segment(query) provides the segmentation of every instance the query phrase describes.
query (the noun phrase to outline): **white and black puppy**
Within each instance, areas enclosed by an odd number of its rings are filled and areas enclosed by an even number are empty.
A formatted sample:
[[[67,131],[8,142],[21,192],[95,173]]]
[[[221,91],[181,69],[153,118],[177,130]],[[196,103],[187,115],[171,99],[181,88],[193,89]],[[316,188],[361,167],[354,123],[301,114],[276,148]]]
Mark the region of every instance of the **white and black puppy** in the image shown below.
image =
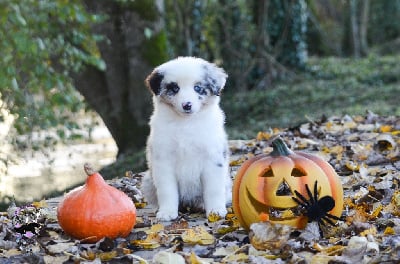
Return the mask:
[[[223,217],[226,213],[226,204],[231,198],[231,181],[228,170],[229,157],[227,138],[224,128],[225,116],[219,105],[221,91],[224,87],[227,76],[223,69],[211,63],[199,58],[189,57],[179,57],[157,67],[147,78],[145,82],[153,94],[154,111],[150,120],[150,133],[147,143],[147,158],[150,177],[144,178],[143,189],[145,196],[149,202],[158,205],[157,218],[166,221],[178,218],[178,208],[204,208],[207,214],[215,213]]]

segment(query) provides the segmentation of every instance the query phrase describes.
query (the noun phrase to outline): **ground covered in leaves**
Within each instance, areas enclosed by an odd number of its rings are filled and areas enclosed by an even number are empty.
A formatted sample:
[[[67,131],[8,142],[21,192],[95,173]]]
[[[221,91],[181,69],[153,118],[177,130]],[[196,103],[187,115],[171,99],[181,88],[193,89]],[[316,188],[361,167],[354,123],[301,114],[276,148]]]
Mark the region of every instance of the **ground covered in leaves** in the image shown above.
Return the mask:
[[[141,174],[127,173],[124,177],[109,183],[128,194],[136,203],[138,210],[137,224],[128,237],[112,240],[106,238],[92,245],[66,236],[57,223],[55,209],[60,198],[56,198],[21,206],[14,205],[0,215],[0,263],[400,263],[400,117],[380,117],[370,112],[364,116],[347,116],[327,118],[323,120],[309,122],[293,128],[259,132],[255,140],[239,141],[231,141],[231,172],[233,177],[240,166],[245,160],[257,154],[271,152],[270,139],[279,134],[292,150],[301,150],[321,156],[333,166],[340,177],[344,188],[344,205],[342,219],[335,226],[322,229],[322,236],[316,223],[311,223],[303,230],[296,230],[288,226],[272,225],[267,222],[254,224],[249,234],[241,228],[232,211],[223,220],[211,216],[207,219],[202,213],[186,213],[174,222],[156,222],[154,209],[146,207],[140,190]]]

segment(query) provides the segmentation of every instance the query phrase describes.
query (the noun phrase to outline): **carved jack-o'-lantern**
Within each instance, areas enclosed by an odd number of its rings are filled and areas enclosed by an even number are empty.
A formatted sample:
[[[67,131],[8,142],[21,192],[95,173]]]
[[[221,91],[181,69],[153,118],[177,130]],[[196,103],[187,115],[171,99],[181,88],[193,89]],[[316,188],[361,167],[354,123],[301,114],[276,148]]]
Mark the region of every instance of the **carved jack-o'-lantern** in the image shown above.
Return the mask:
[[[312,188],[318,183],[316,190],[318,197],[331,196],[334,202],[328,214],[338,217],[341,215],[343,206],[343,190],[339,177],[329,163],[314,155],[301,152],[294,152],[288,149],[282,139],[278,137],[272,142],[273,150],[269,155],[262,155],[256,156],[244,162],[238,171],[234,182],[232,203],[235,214],[243,227],[248,230],[252,223],[263,221],[269,221],[275,223],[291,225],[298,228],[304,228],[309,220],[305,213],[301,213],[299,202],[296,202],[296,191],[301,195],[308,198],[310,195],[310,190],[307,191],[308,186]]]

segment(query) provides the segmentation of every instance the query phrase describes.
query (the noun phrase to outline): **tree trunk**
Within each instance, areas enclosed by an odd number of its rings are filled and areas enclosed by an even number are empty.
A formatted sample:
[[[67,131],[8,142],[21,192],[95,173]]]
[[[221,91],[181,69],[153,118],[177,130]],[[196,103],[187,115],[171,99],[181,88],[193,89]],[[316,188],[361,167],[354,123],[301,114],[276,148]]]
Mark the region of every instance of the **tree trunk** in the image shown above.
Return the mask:
[[[351,33],[351,38],[353,46],[353,56],[357,58],[359,58],[361,53],[360,52],[360,39],[358,21],[358,5],[357,0],[350,0],[350,13]]]
[[[367,33],[368,29],[369,11],[370,2],[369,0],[366,0],[362,1],[361,13],[360,26],[360,47],[362,55],[364,56],[368,54],[368,50]]]
[[[75,86],[85,98],[89,105],[100,115],[115,141],[119,150],[118,155],[131,151],[137,150],[144,146],[148,132],[148,119],[152,109],[150,92],[144,87],[144,80],[154,67],[167,59],[166,50],[166,43],[161,20],[162,0],[140,0],[124,3],[117,1],[107,1],[85,0],[88,10],[94,13],[108,14],[107,20],[93,28],[95,32],[106,37],[106,41],[99,43],[99,50],[107,66],[105,72],[89,65],[75,78]]]

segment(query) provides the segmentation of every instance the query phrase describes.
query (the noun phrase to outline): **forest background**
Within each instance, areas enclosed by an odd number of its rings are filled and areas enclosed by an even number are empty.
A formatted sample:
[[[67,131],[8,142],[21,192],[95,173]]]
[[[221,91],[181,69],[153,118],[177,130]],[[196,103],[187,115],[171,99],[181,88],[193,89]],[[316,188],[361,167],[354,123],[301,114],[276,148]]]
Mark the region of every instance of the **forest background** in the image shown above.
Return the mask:
[[[90,132],[96,124],[96,117],[88,123],[79,122],[81,116],[99,116],[109,131],[118,149],[116,163],[104,169],[109,177],[115,177],[127,170],[145,170],[144,147],[148,131],[148,119],[151,112],[151,94],[144,86],[144,80],[154,67],[176,56],[197,56],[215,62],[227,71],[229,77],[221,104],[227,116],[227,129],[231,139],[255,138],[256,132],[275,128],[295,126],[306,120],[312,120],[334,115],[356,115],[371,111],[381,115],[400,115],[398,96],[400,89],[400,1],[382,0],[285,0],[210,0],[206,1],[162,0],[113,0],[107,1],[85,0],[7,0],[0,0],[0,126],[7,122],[11,126],[0,133],[0,138],[9,149],[0,149],[0,179],[6,177],[9,164],[13,163],[13,155],[27,151],[40,152],[61,144],[90,140]],[[85,135],[82,130],[88,131],[89,139]]]

